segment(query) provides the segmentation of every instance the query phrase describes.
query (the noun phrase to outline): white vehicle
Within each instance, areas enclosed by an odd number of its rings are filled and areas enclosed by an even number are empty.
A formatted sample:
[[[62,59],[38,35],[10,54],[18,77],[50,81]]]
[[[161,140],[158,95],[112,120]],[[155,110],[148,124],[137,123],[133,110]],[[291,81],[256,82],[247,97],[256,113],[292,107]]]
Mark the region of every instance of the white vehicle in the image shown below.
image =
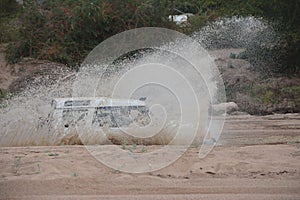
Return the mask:
[[[103,97],[97,98],[57,98],[52,101],[52,111],[49,117],[48,122],[52,129],[57,130],[63,130],[64,134],[68,134],[69,130],[79,128],[81,129],[85,127],[92,128],[96,130],[103,127],[111,129],[118,129],[122,127],[129,127],[131,124],[136,123],[140,126],[145,126],[150,123],[149,109],[147,107],[145,102],[145,98],[141,98],[141,100],[125,99],[114,99]]]

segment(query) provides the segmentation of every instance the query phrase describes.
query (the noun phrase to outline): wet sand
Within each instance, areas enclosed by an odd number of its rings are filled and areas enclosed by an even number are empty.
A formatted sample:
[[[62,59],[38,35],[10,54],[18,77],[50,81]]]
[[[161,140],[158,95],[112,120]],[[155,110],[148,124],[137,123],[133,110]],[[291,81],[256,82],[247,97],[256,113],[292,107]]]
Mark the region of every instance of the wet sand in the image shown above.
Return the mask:
[[[82,146],[8,147],[0,148],[0,199],[7,199],[126,199],[226,199],[300,199],[300,114],[291,115],[277,115],[260,117],[246,116],[232,116],[227,118],[223,134],[220,139],[220,146],[215,147],[213,151],[205,158],[200,160],[198,156],[199,149],[193,146],[178,160],[170,166],[156,172],[140,174],[128,174],[111,169],[100,163]],[[154,146],[146,148],[157,148]]]

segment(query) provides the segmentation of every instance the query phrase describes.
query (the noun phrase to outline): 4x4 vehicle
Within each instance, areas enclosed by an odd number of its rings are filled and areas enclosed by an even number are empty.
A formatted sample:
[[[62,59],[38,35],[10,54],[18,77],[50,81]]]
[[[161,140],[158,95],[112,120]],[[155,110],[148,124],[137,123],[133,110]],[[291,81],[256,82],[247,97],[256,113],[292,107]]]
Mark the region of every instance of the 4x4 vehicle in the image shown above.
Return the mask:
[[[139,126],[145,126],[150,123],[151,119],[150,120],[149,110],[146,105],[145,98],[141,98],[141,100],[127,99],[114,99],[103,97],[97,98],[59,98],[53,99],[51,106],[53,111],[49,115],[46,121],[42,119],[39,125],[42,126],[47,123],[49,127],[54,130],[63,130],[64,134],[68,134],[69,130],[79,128],[82,130],[85,128],[94,129],[96,130],[100,128],[119,129],[123,127],[128,127],[135,123]]]

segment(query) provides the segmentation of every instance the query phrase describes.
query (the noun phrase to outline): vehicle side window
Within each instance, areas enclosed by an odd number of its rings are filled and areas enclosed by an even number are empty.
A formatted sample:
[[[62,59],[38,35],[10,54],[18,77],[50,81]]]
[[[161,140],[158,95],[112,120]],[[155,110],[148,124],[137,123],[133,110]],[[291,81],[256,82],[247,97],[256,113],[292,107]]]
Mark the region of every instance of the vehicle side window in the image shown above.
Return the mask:
[[[63,110],[62,117],[64,123],[69,125],[73,125],[81,123],[84,123],[85,118],[87,115],[88,114],[88,110],[87,109],[81,110],[74,110],[66,109],[68,110]]]

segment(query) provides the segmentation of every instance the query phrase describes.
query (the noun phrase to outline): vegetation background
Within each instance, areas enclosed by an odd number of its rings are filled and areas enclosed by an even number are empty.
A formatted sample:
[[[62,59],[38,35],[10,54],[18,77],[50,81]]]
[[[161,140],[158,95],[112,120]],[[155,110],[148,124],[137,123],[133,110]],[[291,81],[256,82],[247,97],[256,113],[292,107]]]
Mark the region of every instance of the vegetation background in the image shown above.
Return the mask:
[[[1,22],[0,42],[12,42],[9,47],[7,59],[11,62],[16,62],[22,57],[28,56],[41,59],[45,59],[72,65],[81,63],[83,59],[97,44],[109,37],[120,32],[134,28],[149,26],[153,26],[171,28],[189,34],[200,29],[208,23],[223,17],[240,16],[251,16],[262,17],[274,24],[275,27],[282,40],[271,48],[256,47],[257,56],[259,55],[264,56],[273,51],[276,55],[280,55],[277,66],[272,66],[275,72],[286,73],[292,73],[299,72],[300,58],[300,2],[297,0],[249,0],[245,1],[235,0],[143,0],[79,0],[75,1],[71,0],[24,0],[23,5],[11,0],[0,0],[1,18]],[[177,26],[168,19],[168,16],[172,14],[182,14],[179,12],[186,13],[192,13],[195,15],[189,18],[189,26],[181,27]]]

